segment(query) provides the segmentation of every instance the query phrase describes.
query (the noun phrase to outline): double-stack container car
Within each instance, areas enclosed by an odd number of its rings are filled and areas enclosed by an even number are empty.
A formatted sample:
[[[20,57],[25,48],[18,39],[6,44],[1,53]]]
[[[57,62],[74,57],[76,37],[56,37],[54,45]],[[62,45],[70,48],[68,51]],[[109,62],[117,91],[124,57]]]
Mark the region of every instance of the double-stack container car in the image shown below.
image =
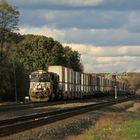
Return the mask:
[[[92,96],[98,94],[99,96],[102,92],[102,94],[106,94],[111,93],[109,94],[114,94],[115,89],[114,86],[117,86],[117,89],[119,93],[125,93],[127,86],[128,86],[126,82],[123,82],[117,81],[112,78],[113,79],[106,78],[103,76],[99,76],[95,74],[83,73],[74,71],[73,69],[62,66],[48,66],[48,70],[47,71],[39,70],[31,73],[30,78],[30,87],[29,92],[30,98],[31,100],[36,102],[43,101],[53,100],[68,99],[83,98],[87,96]]]

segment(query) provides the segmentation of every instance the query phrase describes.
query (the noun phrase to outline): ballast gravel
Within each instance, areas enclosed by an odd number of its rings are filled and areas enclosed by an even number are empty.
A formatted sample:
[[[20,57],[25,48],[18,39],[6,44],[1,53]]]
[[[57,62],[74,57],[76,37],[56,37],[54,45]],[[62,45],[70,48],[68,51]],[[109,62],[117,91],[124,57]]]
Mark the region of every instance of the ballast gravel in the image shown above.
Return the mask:
[[[104,114],[110,111],[113,111],[118,112],[122,111],[122,112],[126,110],[127,108],[124,109],[124,105],[123,103],[122,107],[119,105],[115,105],[111,107],[105,109],[97,110],[99,111],[94,111],[84,114],[80,115],[70,118],[57,122],[47,125],[42,126],[37,128],[32,129],[9,136],[0,139],[3,140],[68,140],[66,139],[70,136],[75,136],[79,135],[83,133],[96,123]],[[129,103],[132,104],[132,102]],[[129,104],[128,102],[127,104]]]
[[[92,112],[85,114],[73,117],[74,118],[69,118],[58,122],[47,125],[46,125],[36,128],[30,130],[26,130],[26,131],[3,138],[1,139],[4,140],[63,140],[72,135],[78,135],[82,133],[97,121],[100,116],[102,116],[102,113],[98,112]]]

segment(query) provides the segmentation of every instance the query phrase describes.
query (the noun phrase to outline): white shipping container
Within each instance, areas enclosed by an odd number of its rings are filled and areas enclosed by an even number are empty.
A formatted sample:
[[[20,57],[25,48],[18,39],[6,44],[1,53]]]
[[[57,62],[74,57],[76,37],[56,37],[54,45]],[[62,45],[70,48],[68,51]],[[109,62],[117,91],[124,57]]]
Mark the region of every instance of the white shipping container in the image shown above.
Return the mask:
[[[97,77],[93,77],[93,85],[96,86],[97,86]]]
[[[82,94],[84,91],[84,87],[85,86],[81,85],[81,90]]]
[[[70,90],[69,83],[65,83],[65,92],[69,92]]]
[[[77,91],[80,92],[81,92],[81,87],[78,83],[77,87]]]
[[[69,83],[73,84],[74,82],[74,71],[72,69],[68,69],[69,71]]]
[[[87,81],[86,76],[86,74],[83,74],[83,79],[84,77],[83,81],[83,85],[86,85],[86,79]]]
[[[81,82],[81,73],[80,72],[76,72],[76,84],[80,84]]]
[[[85,94],[83,95],[87,95],[87,86],[85,84],[84,89]]]
[[[68,78],[70,78],[69,73],[69,68],[65,67],[65,83],[70,83],[70,79]]]
[[[85,85],[88,85],[89,77],[89,75],[87,74],[85,74]]]
[[[75,84],[71,84],[72,94],[72,98],[76,97],[75,96]]]
[[[84,85],[84,75],[85,74],[81,73],[81,85]],[[82,89],[83,89],[83,88],[82,87]]]
[[[58,74],[59,76],[59,82],[60,82],[64,83],[65,81],[65,67],[61,66],[49,66],[48,68],[48,72],[53,72]]]

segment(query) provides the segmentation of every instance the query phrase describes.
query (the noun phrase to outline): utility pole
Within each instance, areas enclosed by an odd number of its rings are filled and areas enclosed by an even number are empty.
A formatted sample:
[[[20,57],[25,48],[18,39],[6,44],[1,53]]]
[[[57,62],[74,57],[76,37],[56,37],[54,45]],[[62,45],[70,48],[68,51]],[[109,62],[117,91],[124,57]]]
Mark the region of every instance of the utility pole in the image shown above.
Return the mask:
[[[15,100],[17,103],[17,89],[16,76],[15,63],[14,61],[13,63],[14,75],[14,81],[15,93]]]

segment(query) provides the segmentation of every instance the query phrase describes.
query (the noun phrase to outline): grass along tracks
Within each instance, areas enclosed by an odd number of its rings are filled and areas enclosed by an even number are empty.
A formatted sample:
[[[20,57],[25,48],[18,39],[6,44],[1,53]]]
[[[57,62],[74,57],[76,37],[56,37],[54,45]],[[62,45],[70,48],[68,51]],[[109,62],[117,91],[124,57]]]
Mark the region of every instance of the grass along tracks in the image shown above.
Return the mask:
[[[78,107],[74,107],[67,109],[63,109],[55,111],[49,112],[45,112],[31,115],[18,117],[11,119],[4,120],[0,121],[0,137],[6,136],[12,134],[26,130],[43,125],[48,124],[61,120],[77,115],[91,111],[96,110],[103,107],[112,105],[118,103],[134,99],[135,98],[134,96],[132,97],[117,100],[109,101],[110,102],[105,102],[94,104],[87,105]]]

